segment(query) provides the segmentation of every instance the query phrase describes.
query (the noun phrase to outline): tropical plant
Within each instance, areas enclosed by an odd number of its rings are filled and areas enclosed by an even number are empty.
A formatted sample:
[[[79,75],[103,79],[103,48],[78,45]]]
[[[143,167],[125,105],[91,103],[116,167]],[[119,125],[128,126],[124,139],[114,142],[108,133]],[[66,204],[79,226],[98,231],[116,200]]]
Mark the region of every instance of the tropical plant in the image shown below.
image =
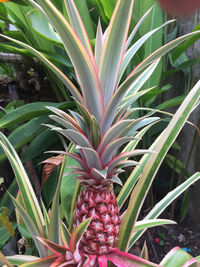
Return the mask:
[[[63,139],[67,151],[56,151],[56,153],[63,154],[73,159],[73,163],[67,166],[70,186],[71,175],[82,182],[77,181],[74,191],[69,193],[73,198],[69,217],[65,217],[68,228],[60,222],[59,209],[59,192],[66,159],[62,163],[58,184],[53,201],[50,217],[43,204],[43,215],[27,175],[15,151],[4,135],[0,134],[2,146],[13,167],[19,185],[21,201],[12,198],[14,203],[33,238],[39,253],[40,258],[33,263],[29,257],[22,257],[21,261],[29,261],[23,266],[107,266],[107,261],[111,261],[117,266],[158,266],[148,261],[126,253],[147,227],[173,222],[156,219],[161,212],[192,183],[200,178],[199,172],[194,175],[174,190],[155,206],[142,222],[136,222],[146,195],[158,169],[169,148],[173,143],[188,117],[198,102],[200,94],[200,81],[190,92],[166,128],[148,150],[140,149],[134,149],[150,126],[160,121],[158,117],[150,117],[151,113],[139,118],[133,117],[136,109],[130,107],[133,102],[152,88],[138,92],[156,68],[161,57],[189,37],[194,36],[200,32],[194,32],[176,39],[157,50],[139,64],[125,80],[120,82],[124,72],[136,50],[137,44],[130,45],[136,29],[128,36],[129,27],[132,14],[133,0],[124,1],[118,0],[107,30],[103,33],[100,20],[98,26],[94,54],[90,44],[89,39],[73,0],[64,1],[68,14],[70,25],[50,0],[26,0],[46,15],[59,35],[74,67],[80,89],[75,86],[62,72],[37,50],[20,41],[4,36],[22,46],[38,57],[65,83],[73,97],[79,112],[70,111],[70,115],[54,107],[48,107],[54,114],[49,117],[62,126],[46,125],[51,129],[72,142],[75,146],[67,148]],[[173,259],[173,266],[180,266],[180,259],[177,254],[182,255],[181,261],[185,266],[198,261],[179,249],[175,249],[164,258],[160,265],[169,266]],[[122,188],[116,200],[113,188],[114,183],[122,185],[119,175],[124,172],[123,168],[136,166]],[[16,264],[17,257],[9,257],[10,261]],[[136,157],[145,154],[138,163]],[[46,248],[50,249],[55,255],[50,255]],[[1,255],[2,260],[7,264],[6,259]],[[66,207],[68,203],[60,203]],[[124,205],[129,197],[128,204]],[[73,232],[73,223],[76,228]],[[120,217],[120,209],[123,213]]]

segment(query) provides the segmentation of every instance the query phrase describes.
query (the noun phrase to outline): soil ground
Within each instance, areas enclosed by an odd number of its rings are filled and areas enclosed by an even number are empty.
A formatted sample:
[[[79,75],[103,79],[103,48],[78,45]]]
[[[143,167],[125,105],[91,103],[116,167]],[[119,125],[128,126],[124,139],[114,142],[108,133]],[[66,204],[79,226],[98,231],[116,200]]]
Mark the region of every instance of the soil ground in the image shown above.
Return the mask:
[[[133,249],[133,253],[139,256],[142,248],[145,241],[148,249],[149,254],[149,258],[152,262],[156,263],[160,263],[166,254],[173,248],[178,246],[178,247],[182,248],[190,254],[195,257],[200,255],[200,232],[197,227],[192,220],[188,216],[184,221],[175,225],[166,225],[159,227],[155,227],[148,230],[146,232],[136,243]]]

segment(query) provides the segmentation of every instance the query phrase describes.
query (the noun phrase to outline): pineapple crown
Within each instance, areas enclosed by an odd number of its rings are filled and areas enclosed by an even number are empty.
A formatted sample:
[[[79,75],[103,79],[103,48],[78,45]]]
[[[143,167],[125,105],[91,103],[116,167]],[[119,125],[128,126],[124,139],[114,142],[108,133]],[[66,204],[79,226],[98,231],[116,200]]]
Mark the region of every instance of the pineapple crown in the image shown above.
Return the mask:
[[[54,114],[49,117],[64,127],[64,128],[48,125],[51,129],[56,131],[67,138],[76,145],[76,151],[72,153],[56,151],[59,153],[64,153],[69,155],[79,162],[80,167],[73,166],[73,173],[87,185],[93,186],[96,188],[100,188],[114,182],[121,184],[118,174],[122,172],[124,167],[133,166],[139,163],[128,158],[151,152],[147,150],[141,150],[125,151],[118,154],[119,148],[129,142],[137,138],[138,129],[151,123],[158,120],[158,116],[149,118],[150,114],[137,119],[133,119],[134,111],[131,106],[139,97],[146,93],[151,89],[145,90],[138,92],[153,72],[159,63],[160,55],[153,55],[146,59],[131,72],[126,79],[121,82],[124,73],[128,65],[135,54],[141,46],[159,27],[152,32],[145,35],[144,38],[132,45],[131,43],[140,25],[150,12],[150,10],[144,15],[133,30],[128,37],[129,28],[132,16],[133,0],[122,1],[118,0],[109,24],[104,33],[99,19],[96,36],[95,48],[93,52],[86,30],[73,0],[67,0],[65,3],[70,23],[59,13],[59,17],[62,22],[61,26],[57,28],[57,21],[50,17],[61,38],[68,54],[74,67],[80,89],[79,91],[69,79],[65,77],[65,83],[73,97],[79,113],[72,111],[68,114],[61,110],[52,107],[48,107]],[[56,8],[45,0],[45,5],[49,5],[49,10]],[[38,1],[41,7],[43,6],[42,1]]]

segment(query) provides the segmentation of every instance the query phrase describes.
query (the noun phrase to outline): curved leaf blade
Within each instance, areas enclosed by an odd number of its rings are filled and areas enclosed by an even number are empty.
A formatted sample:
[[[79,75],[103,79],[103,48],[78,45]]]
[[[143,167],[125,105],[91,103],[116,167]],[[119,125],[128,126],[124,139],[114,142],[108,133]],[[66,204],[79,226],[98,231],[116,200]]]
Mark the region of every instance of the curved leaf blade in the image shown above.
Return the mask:
[[[88,108],[93,115],[99,120],[100,120],[104,108],[103,106],[103,102],[100,84],[98,77],[96,65],[94,65],[94,61],[92,60],[87,51],[78,37],[76,33],[61,13],[55,7],[50,0],[38,0],[38,3],[43,10],[58,33],[63,42],[63,44],[68,54],[75,69],[85,102]]]
[[[125,46],[125,44],[129,28],[131,17],[133,5],[134,0],[129,0],[125,1],[121,0],[118,0],[109,25],[108,30],[103,48],[99,69],[100,84],[101,84],[105,107],[106,107],[115,89],[117,81],[117,76],[118,72],[121,62]]]
[[[200,96],[200,80],[190,92],[187,96],[184,101],[175,114],[171,121],[167,127],[160,135],[152,145],[150,149],[156,152],[152,154],[143,156],[141,160],[141,166],[136,168],[130,176],[125,185],[126,188],[131,181],[131,180],[137,178],[141,175],[139,180],[132,193],[127,211],[123,219],[122,224],[120,229],[118,245],[121,250],[126,250],[130,241],[132,234],[132,230],[142,205],[145,197],[158,169],[170,147],[173,143],[186,121],[188,117],[193,110],[197,103]],[[121,201],[124,196],[120,195],[118,200]]]

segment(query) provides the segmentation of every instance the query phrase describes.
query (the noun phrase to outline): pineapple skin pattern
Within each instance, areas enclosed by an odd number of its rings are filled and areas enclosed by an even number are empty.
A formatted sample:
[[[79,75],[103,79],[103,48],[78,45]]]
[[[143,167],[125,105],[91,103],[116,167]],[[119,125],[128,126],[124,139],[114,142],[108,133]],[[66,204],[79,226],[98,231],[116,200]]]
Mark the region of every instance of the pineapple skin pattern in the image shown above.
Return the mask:
[[[107,254],[110,250],[115,245],[119,231],[120,222],[119,211],[117,203],[116,198],[112,190],[106,190],[102,192],[99,192],[95,190],[91,190],[90,188],[86,187],[80,194],[77,201],[75,211],[75,228],[82,222],[89,218],[92,218],[90,223],[80,242],[79,248],[82,253],[100,255]]]

